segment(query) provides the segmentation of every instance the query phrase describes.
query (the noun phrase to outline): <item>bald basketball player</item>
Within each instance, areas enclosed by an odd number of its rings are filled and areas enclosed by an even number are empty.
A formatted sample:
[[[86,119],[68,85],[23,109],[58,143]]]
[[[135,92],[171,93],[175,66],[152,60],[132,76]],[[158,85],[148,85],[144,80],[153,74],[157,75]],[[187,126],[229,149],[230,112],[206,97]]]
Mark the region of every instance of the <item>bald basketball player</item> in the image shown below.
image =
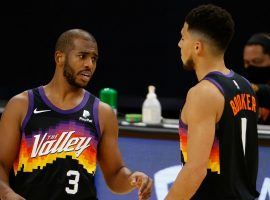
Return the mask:
[[[168,194],[165,200],[186,200],[190,199],[203,200],[254,200],[258,195],[256,188],[256,182],[258,166],[257,121],[257,116],[258,104],[254,93],[249,82],[233,71],[226,67],[224,60],[224,54],[234,34],[234,23],[230,14],[225,10],[217,6],[209,4],[210,5],[202,5],[190,11],[186,17],[185,22],[181,31],[182,36],[178,46],[181,48],[181,57],[185,69],[191,70],[195,70],[199,83],[189,90],[187,95],[185,104],[180,115],[180,124],[179,131],[182,162],[184,164]]]
[[[81,29],[73,29],[65,32],[58,38],[55,51],[55,73],[51,81],[46,85],[31,89],[15,96],[8,102],[2,115],[0,130],[0,199],[4,200],[39,199],[78,199],[96,200],[97,196],[94,181],[95,172],[98,161],[108,186],[113,192],[121,194],[127,193],[138,187],[139,192],[138,199],[145,200],[151,196],[152,179],[141,172],[132,172],[125,166],[118,148],[118,125],[116,117],[111,107],[104,103],[84,89],[92,77],[96,68],[98,56],[98,49],[97,42],[91,34]],[[12,189],[9,185],[9,175],[12,165],[15,173],[15,179]]]

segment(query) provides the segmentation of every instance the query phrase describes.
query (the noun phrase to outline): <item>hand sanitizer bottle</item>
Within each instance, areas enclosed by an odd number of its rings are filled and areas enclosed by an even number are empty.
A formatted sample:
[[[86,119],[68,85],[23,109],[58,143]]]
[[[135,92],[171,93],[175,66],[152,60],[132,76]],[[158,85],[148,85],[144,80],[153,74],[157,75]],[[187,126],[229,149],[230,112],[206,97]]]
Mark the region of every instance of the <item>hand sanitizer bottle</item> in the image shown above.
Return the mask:
[[[149,86],[148,87],[148,92],[147,97],[143,103],[142,110],[142,121],[147,124],[159,124],[161,121],[161,105],[157,98],[157,96],[155,92],[155,87],[151,85]]]

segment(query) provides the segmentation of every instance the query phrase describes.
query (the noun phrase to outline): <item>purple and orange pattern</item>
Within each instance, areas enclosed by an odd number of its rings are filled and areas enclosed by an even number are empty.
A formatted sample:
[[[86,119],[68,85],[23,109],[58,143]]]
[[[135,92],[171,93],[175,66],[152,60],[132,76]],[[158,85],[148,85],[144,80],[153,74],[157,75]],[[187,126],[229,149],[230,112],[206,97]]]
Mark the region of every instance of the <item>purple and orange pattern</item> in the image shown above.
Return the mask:
[[[220,174],[220,167],[219,150],[219,143],[218,138],[215,137],[215,139],[211,150],[209,159],[208,164],[208,169],[212,171],[210,172],[215,172],[219,174]],[[183,155],[184,162],[187,162],[187,141],[188,137],[187,132],[187,128],[185,127],[181,127],[180,125],[179,129],[180,143],[180,149]]]
[[[58,126],[49,128],[46,132],[42,131],[37,131],[39,132],[33,133],[30,137],[23,133],[22,135],[19,153],[17,158],[14,164],[14,171],[16,175],[18,171],[31,172],[35,169],[41,169],[45,168],[47,164],[51,164],[58,158],[64,158],[67,156],[71,156],[73,160],[78,160],[79,164],[80,164],[91,174],[95,173],[96,167],[97,144],[98,142],[96,138],[90,134],[90,130],[75,122],[64,123],[58,124]],[[87,138],[92,137],[90,141],[90,146],[84,149],[81,154],[76,158],[76,151],[65,151],[47,154],[47,155],[31,157],[32,152],[35,139],[35,135],[40,135],[39,142],[47,132],[46,141],[48,141],[52,138],[59,138],[63,132],[70,132],[72,131],[76,131],[71,135],[70,139],[75,138],[85,137]],[[60,142],[59,146],[62,144]]]

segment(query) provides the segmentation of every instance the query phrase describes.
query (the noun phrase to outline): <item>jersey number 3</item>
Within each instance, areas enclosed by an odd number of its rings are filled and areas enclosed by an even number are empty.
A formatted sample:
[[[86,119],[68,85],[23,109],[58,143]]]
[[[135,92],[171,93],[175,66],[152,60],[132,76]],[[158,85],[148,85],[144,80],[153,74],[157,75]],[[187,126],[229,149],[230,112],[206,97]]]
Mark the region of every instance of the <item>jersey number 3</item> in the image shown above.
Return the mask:
[[[65,188],[65,191],[69,194],[76,194],[78,191],[78,184],[80,176],[80,173],[77,171],[73,170],[69,170],[67,173],[67,176],[70,177],[72,176],[73,179],[70,178],[69,180],[69,184],[70,186]]]

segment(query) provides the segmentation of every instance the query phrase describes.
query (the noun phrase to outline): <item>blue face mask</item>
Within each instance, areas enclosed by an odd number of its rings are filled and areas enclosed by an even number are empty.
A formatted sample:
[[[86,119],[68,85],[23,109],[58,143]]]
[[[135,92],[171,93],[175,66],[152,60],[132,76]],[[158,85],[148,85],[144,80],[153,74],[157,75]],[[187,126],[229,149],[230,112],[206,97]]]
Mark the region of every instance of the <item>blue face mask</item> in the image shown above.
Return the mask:
[[[251,66],[251,65],[246,68],[246,72],[247,76],[246,77],[251,83],[260,84],[270,84],[270,66],[264,67],[263,67]]]

